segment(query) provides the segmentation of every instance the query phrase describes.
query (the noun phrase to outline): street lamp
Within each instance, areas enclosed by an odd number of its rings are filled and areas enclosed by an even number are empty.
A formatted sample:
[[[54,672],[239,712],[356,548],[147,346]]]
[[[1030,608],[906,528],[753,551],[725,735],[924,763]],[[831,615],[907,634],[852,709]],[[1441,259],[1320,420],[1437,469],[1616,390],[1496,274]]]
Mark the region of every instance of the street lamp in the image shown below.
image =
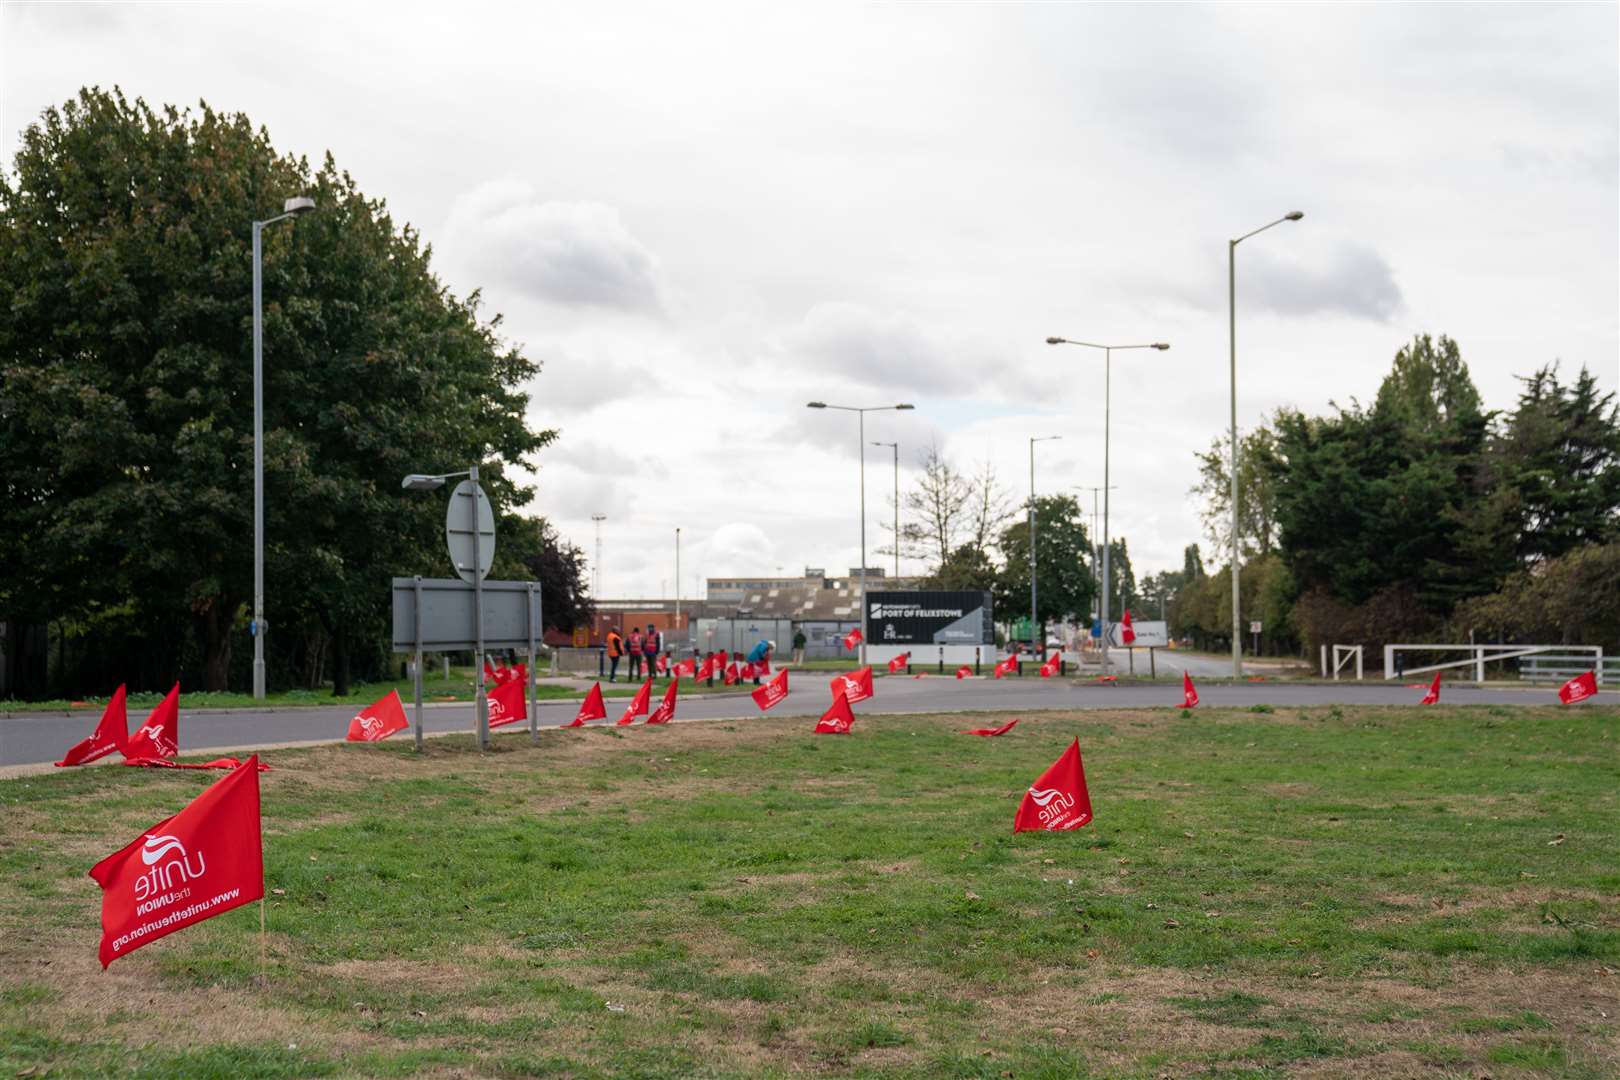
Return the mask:
[[[1109,546],[1109,495],[1111,392],[1111,351],[1148,348],[1164,351],[1171,347],[1166,343],[1123,345],[1108,345],[1084,342],[1053,336],[1046,339],[1048,345],[1066,344],[1103,350],[1105,354],[1105,470],[1103,490],[1103,572],[1101,613],[1102,629],[1102,670],[1107,675],[1109,663],[1108,649],[1111,561]]]
[[[1234,678],[1242,678],[1241,655],[1239,581],[1240,542],[1239,537],[1239,509],[1238,452],[1236,406],[1235,288],[1235,249],[1240,242],[1286,221],[1297,221],[1303,218],[1303,212],[1295,210],[1260,228],[1229,241],[1229,333],[1231,386],[1230,395],[1230,470],[1232,618],[1232,658]]]
[[[1061,434],[1047,437],[1029,437],[1030,466],[1029,541],[1029,556],[1031,576],[1031,634],[1032,652],[1039,650],[1044,660],[1044,626],[1037,635],[1037,585],[1035,477],[1035,444],[1039,442],[1061,440]]]
[[[831,409],[857,413],[859,421],[860,499],[860,563],[859,574],[860,588],[861,636],[859,662],[865,667],[867,655],[867,635],[866,568],[864,482],[864,416],[867,412],[880,411],[909,411],[914,409],[914,405],[908,403],[871,407],[854,407],[830,404],[818,401],[808,402],[808,407],[814,409]]]
[[[467,477],[471,485],[470,518],[469,528],[472,535],[472,555],[471,566],[474,601],[475,651],[474,661],[476,734],[481,751],[489,748],[488,704],[485,694],[484,665],[484,626],[482,616],[482,583],[484,575],[481,546],[482,522],[480,502],[483,493],[478,483],[479,473],[477,465],[467,470],[442,474],[409,474],[402,479],[401,489],[412,491],[431,491],[442,487],[448,478]],[[419,652],[415,659],[419,671],[422,660]],[[530,693],[526,686],[525,695]]]
[[[250,628],[254,641],[254,658],[252,668],[253,698],[262,701],[266,694],[266,670],[264,644],[267,625],[264,616],[264,522],[263,499],[263,391],[262,368],[262,229],[267,225],[313,211],[316,203],[306,195],[285,199],[283,213],[269,219],[253,221],[251,231],[253,264],[252,277],[254,431],[254,613]]]
[[[894,468],[894,578],[899,579],[899,503],[898,488],[899,474],[898,443],[875,441],[871,445],[889,447],[893,450]]]

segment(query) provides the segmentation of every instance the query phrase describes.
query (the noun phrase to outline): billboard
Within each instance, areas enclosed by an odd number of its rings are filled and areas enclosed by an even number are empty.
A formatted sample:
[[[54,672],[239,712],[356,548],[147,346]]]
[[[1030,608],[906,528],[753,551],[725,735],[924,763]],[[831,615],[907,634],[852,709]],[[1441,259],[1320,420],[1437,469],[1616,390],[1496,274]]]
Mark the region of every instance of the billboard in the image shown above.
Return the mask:
[[[1169,638],[1167,621],[1134,621],[1133,626],[1135,636],[1134,647],[1163,648],[1168,646]],[[1121,623],[1110,623],[1109,643],[1112,648],[1126,648],[1122,641],[1123,627]]]
[[[895,591],[891,592],[869,592],[867,596],[867,632],[870,645],[994,645],[991,593],[984,591]]]

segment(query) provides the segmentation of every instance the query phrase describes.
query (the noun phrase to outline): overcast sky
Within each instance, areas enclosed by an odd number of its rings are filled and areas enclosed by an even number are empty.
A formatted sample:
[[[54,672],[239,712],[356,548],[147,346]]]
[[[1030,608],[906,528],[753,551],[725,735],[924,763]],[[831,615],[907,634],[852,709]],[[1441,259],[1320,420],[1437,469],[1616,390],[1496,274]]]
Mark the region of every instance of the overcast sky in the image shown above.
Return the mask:
[[[673,530],[683,528],[683,594],[701,577],[858,566],[856,418],[803,405],[916,402],[915,414],[869,416],[867,440],[901,441],[903,488],[930,439],[965,471],[989,459],[1014,493],[1028,492],[1028,436],[1062,434],[1038,449],[1040,493],[1103,483],[1102,354],[1041,343],[1050,333],[1098,342],[1170,341],[1172,350],[1115,355],[1111,531],[1128,539],[1138,573],[1180,565],[1182,546],[1199,538],[1193,456],[1227,425],[1226,241],[1297,207],[1307,215],[1239,247],[1239,423],[1245,427],[1285,403],[1309,410],[1372,396],[1395,351],[1417,331],[1454,336],[1489,406],[1510,407],[1521,375],[1555,358],[1620,382],[1620,91],[1616,5],[1066,6],[935,5],[5,4],[0,13],[0,150],[9,165],[21,128],[86,84],[115,85],[154,104],[207,102],[266,125],[280,150],[335,159],[433,244],[438,272],[461,294],[478,286],[543,372],[532,385],[531,421],[563,432],[540,462],[536,508],[591,553],[593,512],[605,513],[604,595],[674,595]],[[879,546],[893,480],[890,450],[868,448],[868,546]]]

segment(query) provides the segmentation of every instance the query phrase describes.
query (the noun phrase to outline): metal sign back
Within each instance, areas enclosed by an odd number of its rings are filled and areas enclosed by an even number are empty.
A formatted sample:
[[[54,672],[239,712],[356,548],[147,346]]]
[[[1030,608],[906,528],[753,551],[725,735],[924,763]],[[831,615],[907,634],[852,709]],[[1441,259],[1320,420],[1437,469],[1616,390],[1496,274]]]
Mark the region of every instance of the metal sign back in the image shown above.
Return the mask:
[[[421,627],[423,652],[474,650],[476,639],[473,612],[473,585],[454,579],[424,579],[421,583]],[[530,594],[533,598],[533,638],[540,638],[540,582],[498,581],[486,579],[482,584],[485,649],[527,649],[531,638],[530,619]],[[415,578],[392,578],[392,646],[395,651],[406,652],[416,649],[416,605]]]
[[[463,581],[470,583],[474,580],[474,536],[476,528],[478,553],[476,573],[479,578],[486,578],[492,564],[496,542],[494,516],[487,496],[475,481],[464,479],[453,489],[446,515],[446,534],[447,546],[454,570]]]

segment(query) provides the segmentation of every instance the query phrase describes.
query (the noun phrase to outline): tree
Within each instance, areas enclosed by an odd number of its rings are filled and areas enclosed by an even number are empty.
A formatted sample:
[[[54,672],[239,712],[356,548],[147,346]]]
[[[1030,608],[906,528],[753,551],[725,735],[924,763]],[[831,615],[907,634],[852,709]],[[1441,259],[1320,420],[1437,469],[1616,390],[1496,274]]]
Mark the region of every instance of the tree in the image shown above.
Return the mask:
[[[1602,394],[1592,374],[1583,366],[1573,385],[1561,385],[1556,363],[1520,380],[1524,385],[1515,410],[1489,448],[1489,467],[1503,494],[1504,514],[1517,534],[1515,550],[1522,565],[1556,558],[1589,543],[1602,543],[1620,534],[1620,411],[1613,392]]]
[[[1238,444],[1240,553],[1245,558],[1269,554],[1275,547],[1277,535],[1275,476],[1276,435],[1269,427],[1261,426],[1243,436]],[[1213,441],[1209,450],[1197,456],[1200,480],[1189,492],[1202,500],[1200,515],[1214,550],[1229,556],[1231,545],[1230,453],[1231,441],[1229,435],[1221,435]]]
[[[939,568],[925,580],[927,588],[946,590],[978,590],[993,591],[996,585],[997,570],[983,549],[971,543],[964,543],[956,548]]]
[[[1091,547],[1080,508],[1074,496],[1042,496],[1035,499],[1036,513],[1037,617],[1044,623],[1085,620],[1098,590],[1089,569]],[[1028,613],[1030,596],[1029,530],[1027,521],[1006,525],[998,541],[1006,562],[996,578],[995,609],[1005,620]]]
[[[908,519],[901,529],[902,553],[908,557],[924,560],[938,573],[949,560],[958,543],[964,524],[964,512],[973,496],[972,485],[943,456],[936,445],[930,445],[922,461],[922,475],[917,479],[915,488],[903,496]]]
[[[1198,544],[1194,543],[1187,546],[1184,550],[1184,564],[1182,572],[1183,582],[1192,582],[1205,576],[1205,570]]]
[[[993,464],[987,458],[982,464],[980,471],[968,484],[971,495],[968,511],[968,543],[990,558],[997,539],[1003,528],[1018,515],[1018,510],[1010,495],[997,479]]]
[[[436,566],[445,504],[398,488],[404,473],[451,471],[479,461],[497,511],[524,504],[530,492],[505,475],[555,436],[527,429],[521,384],[538,369],[498,336],[499,320],[479,317],[477,296],[458,301],[432,274],[427,250],[410,226],[396,226],[382,202],[366,198],[328,156],[319,170],[274,150],[267,133],[239,114],[152,109],[115,91],[87,90],[25,131],[11,173],[0,173],[0,583],[0,611],[25,620],[57,619],[164,682],[187,665],[194,640],[204,687],[223,690],[234,672],[252,588],[252,411],[250,222],[278,214],[285,195],[312,194],[319,211],[264,232],[264,326],[267,616],[275,649],[303,622],[319,622],[332,636],[338,690],[344,690],[353,645],[365,639],[375,660],[388,603],[388,577]]]
[[[1108,611],[1111,619],[1118,620],[1125,609],[1136,604],[1138,600],[1136,581],[1131,564],[1126,538],[1111,538],[1108,547],[1108,574],[1111,578],[1112,598]]]
[[[594,602],[590,595],[587,561],[582,549],[562,538],[547,520],[529,517],[512,517],[503,522],[502,553],[513,564],[507,572],[514,580],[539,580],[544,628],[568,631],[591,622],[595,611]]]

